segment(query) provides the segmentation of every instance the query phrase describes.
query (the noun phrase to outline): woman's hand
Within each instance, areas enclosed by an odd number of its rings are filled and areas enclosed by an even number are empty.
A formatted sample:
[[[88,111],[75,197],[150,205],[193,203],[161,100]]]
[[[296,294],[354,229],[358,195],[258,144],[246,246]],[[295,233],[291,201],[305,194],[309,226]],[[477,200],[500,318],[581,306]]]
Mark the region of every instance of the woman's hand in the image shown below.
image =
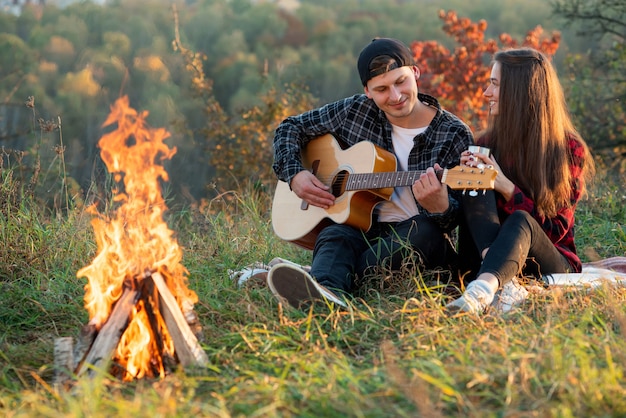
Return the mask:
[[[461,155],[461,164],[466,166],[479,168],[490,167],[497,171],[494,188],[496,192],[500,193],[508,202],[513,196],[515,186],[503,173],[495,158],[495,157],[477,153],[473,153],[469,151],[464,151]]]

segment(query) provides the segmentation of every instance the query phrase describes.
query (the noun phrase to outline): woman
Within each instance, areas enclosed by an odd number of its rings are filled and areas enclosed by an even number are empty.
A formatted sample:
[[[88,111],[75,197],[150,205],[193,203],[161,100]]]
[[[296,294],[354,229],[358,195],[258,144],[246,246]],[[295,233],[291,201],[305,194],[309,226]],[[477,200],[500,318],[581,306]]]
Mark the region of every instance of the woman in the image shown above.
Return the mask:
[[[587,145],[573,126],[555,69],[545,55],[533,49],[524,48],[501,51],[495,54],[491,72],[490,83],[483,95],[489,100],[490,117],[487,130],[477,137],[477,144],[491,149],[490,155],[466,151],[462,153],[461,163],[469,166],[492,165],[498,172],[495,182],[495,191],[480,197],[468,197],[463,202],[466,221],[459,233],[459,254],[470,259],[466,270],[472,278],[477,269],[476,279],[469,283],[462,296],[446,306],[449,312],[462,311],[480,313],[491,304],[498,289],[519,274],[538,278],[553,273],[580,272],[582,267],[574,242],[574,214],[577,203],[585,192],[586,183],[594,174],[594,164]]]

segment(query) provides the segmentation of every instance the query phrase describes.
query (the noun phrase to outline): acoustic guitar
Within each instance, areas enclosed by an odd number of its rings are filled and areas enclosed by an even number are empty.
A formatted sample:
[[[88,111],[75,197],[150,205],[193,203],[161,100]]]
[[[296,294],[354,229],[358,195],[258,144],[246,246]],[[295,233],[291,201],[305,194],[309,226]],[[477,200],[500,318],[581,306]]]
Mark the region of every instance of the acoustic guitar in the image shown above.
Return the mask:
[[[346,224],[367,231],[372,226],[372,216],[375,206],[381,201],[390,199],[394,187],[411,186],[424,171],[397,171],[397,161],[393,154],[368,141],[362,141],[344,150],[332,135],[328,134],[319,137],[308,143],[302,154],[303,165],[330,188],[330,192],[335,196],[335,204],[327,209],[309,205],[294,193],[286,182],[278,181],[272,205],[272,225],[277,237],[307,249],[313,249],[317,235],[324,228],[333,223]],[[437,174],[441,182],[455,190],[482,190],[493,189],[497,172],[491,168],[475,168],[463,166],[458,166],[453,168],[440,170]]]

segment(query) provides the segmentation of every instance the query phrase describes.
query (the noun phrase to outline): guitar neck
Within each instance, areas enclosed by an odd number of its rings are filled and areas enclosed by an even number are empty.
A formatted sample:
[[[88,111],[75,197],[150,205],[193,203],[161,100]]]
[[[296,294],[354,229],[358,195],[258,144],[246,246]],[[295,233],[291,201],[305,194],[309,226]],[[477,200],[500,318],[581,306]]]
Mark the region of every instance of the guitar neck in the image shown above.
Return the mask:
[[[355,173],[348,174],[345,190],[348,191],[373,189],[393,187],[410,186],[426,171],[400,171],[398,172]],[[447,169],[436,170],[437,177],[441,180],[446,176]]]

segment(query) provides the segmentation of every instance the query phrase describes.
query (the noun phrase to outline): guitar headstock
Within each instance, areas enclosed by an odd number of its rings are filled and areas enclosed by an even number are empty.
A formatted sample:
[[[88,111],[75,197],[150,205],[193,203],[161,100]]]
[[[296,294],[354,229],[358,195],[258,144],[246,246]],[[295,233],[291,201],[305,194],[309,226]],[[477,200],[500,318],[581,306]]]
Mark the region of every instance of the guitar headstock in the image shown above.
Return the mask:
[[[455,190],[469,190],[473,191],[494,189],[495,185],[495,179],[497,175],[497,171],[491,167],[485,167],[481,168],[465,166],[458,166],[446,170],[442,176],[441,181],[452,189]]]

